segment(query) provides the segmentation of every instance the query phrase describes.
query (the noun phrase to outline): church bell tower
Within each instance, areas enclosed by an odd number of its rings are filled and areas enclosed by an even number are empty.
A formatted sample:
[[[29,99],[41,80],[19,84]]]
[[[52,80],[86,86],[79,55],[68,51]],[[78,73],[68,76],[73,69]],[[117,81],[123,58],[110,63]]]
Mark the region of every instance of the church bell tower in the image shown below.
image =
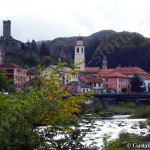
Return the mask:
[[[107,61],[106,57],[104,57],[102,63],[102,69],[107,69]]]
[[[81,61],[85,60],[85,46],[84,46],[82,37],[78,37],[76,42],[75,49],[74,65],[74,66],[78,63],[83,62]],[[84,71],[85,66],[85,62],[84,62],[77,67],[81,67],[78,69]]]

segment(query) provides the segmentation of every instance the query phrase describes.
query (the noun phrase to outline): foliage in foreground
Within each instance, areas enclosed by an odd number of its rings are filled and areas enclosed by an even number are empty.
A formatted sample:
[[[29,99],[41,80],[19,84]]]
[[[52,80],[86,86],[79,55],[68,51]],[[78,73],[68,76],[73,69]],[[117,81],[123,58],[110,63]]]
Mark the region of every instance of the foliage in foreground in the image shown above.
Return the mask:
[[[0,69],[0,91],[3,92],[9,92],[14,93],[15,91],[14,87],[13,87],[10,79],[3,73],[7,72],[3,69]]]
[[[139,138],[138,136],[130,134],[131,133],[120,133],[119,138],[118,138],[114,140],[108,141],[109,138],[108,135],[105,134],[103,138],[103,141],[104,145],[103,150],[131,150],[129,146],[127,145],[129,144],[131,145],[135,143],[138,144],[140,143]]]
[[[73,96],[69,93],[71,89],[70,87],[65,87],[61,86],[63,81],[62,72],[57,71],[61,68],[66,64],[59,62],[58,66],[50,72],[50,79],[43,77],[39,77],[35,83],[31,88],[27,87],[22,91],[17,91],[17,94],[8,96],[10,97],[3,96],[1,92],[0,95],[0,149],[6,149],[16,150],[25,149],[29,150],[38,149],[64,149],[59,147],[54,135],[60,132],[66,133],[68,130],[68,138],[66,139],[60,139],[59,142],[61,142],[61,146],[64,146],[65,143],[68,143],[70,146],[70,149],[76,149],[75,146],[77,144],[70,145],[72,141],[73,142],[81,136],[82,131],[76,128],[75,130],[70,128],[72,124],[76,122],[79,124],[78,119],[76,115],[80,112],[80,103],[84,102],[90,98],[90,93],[83,93]],[[47,132],[43,132],[38,126],[45,126]],[[80,140],[78,140],[79,144],[82,149],[88,149],[87,147],[83,146]],[[70,73],[68,71],[67,75],[70,76],[76,73],[76,69]],[[58,148],[53,148],[55,142],[55,146]],[[72,139],[69,144],[69,140],[67,141],[69,139]]]

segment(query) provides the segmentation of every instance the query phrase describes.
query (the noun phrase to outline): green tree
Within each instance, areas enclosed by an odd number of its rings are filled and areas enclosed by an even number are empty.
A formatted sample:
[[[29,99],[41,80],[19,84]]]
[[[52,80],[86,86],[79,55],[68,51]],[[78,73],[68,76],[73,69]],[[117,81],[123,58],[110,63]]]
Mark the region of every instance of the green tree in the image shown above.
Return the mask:
[[[44,56],[43,59],[44,64],[47,66],[49,66],[52,60],[51,56]]]
[[[40,47],[40,53],[39,51],[40,55],[41,56],[45,56],[49,55],[49,50],[45,43],[46,42],[42,42],[42,43]]]
[[[36,42],[33,40],[32,39],[31,46],[31,54],[33,55],[37,55],[38,53]]]
[[[10,93],[15,92],[15,88],[13,87],[12,80],[11,80],[4,74],[6,71],[2,69],[0,69],[0,91],[3,92],[12,92]]]
[[[17,95],[12,95],[8,98],[0,95],[0,114],[1,112],[0,119],[0,149],[10,149],[14,150],[27,149],[44,149],[56,149],[56,147],[50,147],[56,145],[58,150],[62,147],[58,147],[57,142],[58,142],[53,135],[59,134],[59,130],[64,133],[66,131],[73,133],[69,135],[72,137],[68,139],[71,139],[68,144],[71,145],[75,150],[75,145],[71,143],[76,139],[76,135],[80,132],[75,133],[75,131],[71,127],[72,122],[77,122],[77,115],[80,111],[80,103],[85,101],[91,97],[90,92],[78,94],[73,97],[70,93],[71,87],[67,87],[61,86],[63,81],[62,76],[64,75],[58,71],[62,67],[67,64],[59,61],[58,66],[50,72],[49,77],[50,77],[48,80],[47,76],[37,77],[37,79],[31,87],[26,87],[21,91],[17,91]],[[62,139],[60,139],[59,144],[63,145],[66,148],[65,144],[67,139]],[[74,69],[74,71],[70,73],[68,71],[68,76],[74,75],[78,71]],[[45,126],[46,129],[40,129],[40,126]],[[80,141],[78,138],[77,145]],[[83,147],[81,143],[79,144]],[[45,131],[48,130],[48,132]]]
[[[138,74],[134,74],[134,76],[133,76],[131,81],[132,87],[131,91],[134,92],[142,92],[146,89],[142,87],[143,83],[143,82]]]

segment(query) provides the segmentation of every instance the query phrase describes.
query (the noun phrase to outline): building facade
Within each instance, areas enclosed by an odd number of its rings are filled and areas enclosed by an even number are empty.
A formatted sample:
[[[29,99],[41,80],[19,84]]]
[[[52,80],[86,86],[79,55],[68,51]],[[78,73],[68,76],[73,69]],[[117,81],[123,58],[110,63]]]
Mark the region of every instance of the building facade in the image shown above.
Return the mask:
[[[13,84],[15,88],[16,86],[16,89],[22,89],[23,85],[26,81],[26,69],[25,69],[18,65],[13,63],[4,63],[0,65],[0,69],[4,69],[7,71],[4,73],[9,79],[13,79]]]

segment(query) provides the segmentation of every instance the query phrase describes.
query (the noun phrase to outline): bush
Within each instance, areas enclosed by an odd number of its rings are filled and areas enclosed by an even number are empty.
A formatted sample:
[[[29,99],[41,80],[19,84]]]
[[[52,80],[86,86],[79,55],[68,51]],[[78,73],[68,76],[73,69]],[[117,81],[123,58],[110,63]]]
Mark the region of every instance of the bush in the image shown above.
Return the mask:
[[[115,114],[127,115],[132,114],[134,113],[135,109],[134,108],[130,108],[122,106],[118,106],[113,105],[109,106],[109,111]]]
[[[129,148],[128,149],[128,144],[132,144],[131,145],[135,143],[137,143],[138,145],[139,141],[139,137],[135,135],[128,133],[120,133],[119,138],[118,138],[114,140],[108,141],[109,138],[108,137],[105,133],[105,135],[103,139],[103,141],[104,145],[103,150],[128,150]]]
[[[95,102],[97,103],[85,104],[87,103],[82,103],[81,106],[81,114],[92,113],[90,114],[96,113],[97,114],[103,110],[103,107],[101,103],[99,102]]]
[[[132,116],[132,118],[146,118],[150,117],[150,106],[146,106],[145,108],[140,108],[136,110]]]
[[[146,128],[146,122],[139,121],[141,122],[139,122],[139,126],[142,130],[142,128]]]

